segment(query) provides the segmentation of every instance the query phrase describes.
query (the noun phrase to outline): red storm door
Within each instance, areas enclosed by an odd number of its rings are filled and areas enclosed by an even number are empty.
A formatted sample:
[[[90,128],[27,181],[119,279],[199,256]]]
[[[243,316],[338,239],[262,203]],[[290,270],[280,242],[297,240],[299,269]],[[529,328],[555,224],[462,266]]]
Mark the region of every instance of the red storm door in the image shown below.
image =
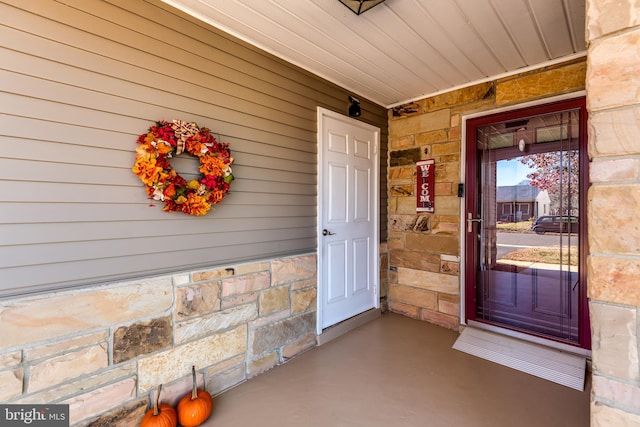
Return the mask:
[[[585,348],[590,346],[585,274],[586,234],[586,191],[588,183],[588,163],[586,147],[586,112],[584,98],[580,98],[467,120],[467,188],[465,220],[466,319],[473,320]]]

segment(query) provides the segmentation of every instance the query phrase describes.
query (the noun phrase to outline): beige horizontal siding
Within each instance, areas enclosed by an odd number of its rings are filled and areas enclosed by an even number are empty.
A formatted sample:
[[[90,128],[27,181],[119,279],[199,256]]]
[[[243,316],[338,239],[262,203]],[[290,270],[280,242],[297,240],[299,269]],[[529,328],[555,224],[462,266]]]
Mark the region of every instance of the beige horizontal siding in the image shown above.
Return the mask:
[[[346,114],[349,92],[177,11],[159,1],[40,0],[36,1],[9,0],[0,2],[0,106],[0,296],[179,271],[218,264],[306,252],[316,249],[317,181],[317,134],[316,113],[318,105]],[[156,120],[184,119],[210,128],[220,141],[231,143],[235,180],[226,199],[204,218],[164,212],[148,199],[141,183],[131,171],[135,157],[136,141]],[[381,128],[381,195],[386,196],[387,111],[383,108],[362,99],[362,120]],[[187,178],[197,171],[197,159],[182,155],[171,162],[175,169]],[[382,224],[386,224],[386,205],[382,205]]]

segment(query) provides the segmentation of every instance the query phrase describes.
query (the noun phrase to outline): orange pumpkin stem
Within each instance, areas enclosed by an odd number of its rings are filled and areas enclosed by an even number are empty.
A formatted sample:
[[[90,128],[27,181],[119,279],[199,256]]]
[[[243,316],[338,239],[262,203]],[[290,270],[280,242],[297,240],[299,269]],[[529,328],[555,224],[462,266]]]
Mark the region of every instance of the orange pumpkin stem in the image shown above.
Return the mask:
[[[192,393],[191,400],[194,400],[198,398],[197,389],[197,385],[196,374],[195,365],[193,365],[192,368],[192,379],[193,383],[192,388]]]
[[[154,413],[153,411],[154,416],[157,416],[159,414],[159,410],[158,406],[160,393],[161,392],[162,384],[159,384],[157,388],[157,392],[154,398]]]

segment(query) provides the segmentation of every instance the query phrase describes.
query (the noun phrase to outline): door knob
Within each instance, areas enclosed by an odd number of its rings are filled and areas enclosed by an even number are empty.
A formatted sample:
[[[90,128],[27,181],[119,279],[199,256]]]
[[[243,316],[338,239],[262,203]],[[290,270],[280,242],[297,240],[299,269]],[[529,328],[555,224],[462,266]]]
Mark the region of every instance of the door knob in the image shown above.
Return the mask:
[[[323,229],[322,235],[323,234],[324,236],[333,235],[336,233],[333,233],[326,229]]]

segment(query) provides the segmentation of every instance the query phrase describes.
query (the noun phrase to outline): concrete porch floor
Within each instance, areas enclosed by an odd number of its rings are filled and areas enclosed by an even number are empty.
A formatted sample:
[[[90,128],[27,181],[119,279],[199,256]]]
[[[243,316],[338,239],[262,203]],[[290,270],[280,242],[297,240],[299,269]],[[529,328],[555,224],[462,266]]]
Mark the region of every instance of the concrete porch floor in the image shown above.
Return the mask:
[[[524,427],[589,426],[590,379],[588,375],[585,391],[581,392],[451,349],[458,334],[440,327],[392,313],[385,312],[382,316],[322,346],[313,349],[216,397],[212,415],[203,426],[351,427],[366,426],[421,427],[514,426]]]

